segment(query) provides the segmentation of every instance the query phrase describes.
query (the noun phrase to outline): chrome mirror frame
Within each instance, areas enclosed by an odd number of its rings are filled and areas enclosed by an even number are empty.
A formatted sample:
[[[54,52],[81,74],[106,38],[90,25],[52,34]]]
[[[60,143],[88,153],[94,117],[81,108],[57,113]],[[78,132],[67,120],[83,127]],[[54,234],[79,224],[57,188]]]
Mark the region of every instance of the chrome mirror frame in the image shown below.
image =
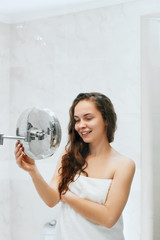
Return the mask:
[[[16,136],[7,136],[3,134],[0,134],[0,145],[3,145],[4,139],[16,139],[20,141],[20,142],[23,141],[24,151],[28,156],[36,160],[47,158],[53,155],[59,146],[61,141],[61,127],[58,119],[54,113],[50,109],[44,108],[37,108],[33,107],[35,108],[29,108],[27,109],[23,112],[22,113],[18,119],[16,129]]]

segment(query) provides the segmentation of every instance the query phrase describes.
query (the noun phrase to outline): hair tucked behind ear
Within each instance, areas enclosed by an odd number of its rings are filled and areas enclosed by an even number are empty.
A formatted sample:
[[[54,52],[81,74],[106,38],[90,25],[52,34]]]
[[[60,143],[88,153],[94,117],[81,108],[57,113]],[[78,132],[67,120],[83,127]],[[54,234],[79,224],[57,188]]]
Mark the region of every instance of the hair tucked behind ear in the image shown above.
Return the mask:
[[[110,144],[114,139],[114,134],[116,129],[116,125],[117,117],[112,103],[109,98],[104,95],[100,93],[94,92],[90,92],[92,93],[80,93],[74,100],[69,112],[70,116],[70,121],[68,127],[68,142],[66,146],[66,154],[63,155],[61,164],[61,168],[59,169],[59,173],[61,177],[61,178],[58,189],[60,194],[65,193],[68,189],[69,184],[73,181],[76,174],[79,173],[83,173],[87,175],[85,176],[88,176],[86,172],[85,173],[85,169],[87,166],[86,157],[88,156],[89,152],[89,147],[88,143],[83,142],[82,138],[79,135],[75,130],[74,111],[76,105],[82,100],[88,100],[92,101],[100,112],[101,112],[104,122],[106,122],[107,127],[106,128],[106,135]]]

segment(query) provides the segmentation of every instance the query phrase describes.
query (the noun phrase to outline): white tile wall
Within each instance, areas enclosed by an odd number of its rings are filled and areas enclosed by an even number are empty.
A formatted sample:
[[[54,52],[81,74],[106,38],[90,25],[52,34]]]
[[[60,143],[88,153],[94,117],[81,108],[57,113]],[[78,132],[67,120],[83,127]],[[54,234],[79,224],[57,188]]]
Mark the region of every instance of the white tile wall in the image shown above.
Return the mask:
[[[10,67],[9,69],[10,53],[10,46],[9,42],[10,32],[10,26],[6,24],[0,23],[0,112],[1,110],[0,119],[0,132],[1,134],[5,134],[9,133],[9,125],[10,117],[9,113],[10,109],[10,96],[9,79],[9,75]],[[5,140],[3,146],[0,145],[0,230],[0,239],[6,239],[10,240],[10,193],[9,170],[9,164],[10,160],[9,149],[9,145]]]
[[[118,128],[113,146],[122,153],[132,158],[136,163],[137,169],[129,201],[124,214],[126,240],[140,240],[141,214],[141,184],[140,180],[141,172],[141,146],[140,142],[141,134],[141,93],[140,50],[140,21],[142,15],[160,11],[159,1],[141,1],[133,2],[71,14],[22,23],[9,25],[0,24],[0,52],[1,56],[0,67],[2,69],[0,82],[3,87],[4,91],[0,88],[0,101],[2,116],[0,120],[2,130],[15,134],[15,127],[18,117],[25,108],[33,106],[47,107],[56,112],[62,126],[63,139],[59,151],[50,159],[37,163],[43,176],[49,181],[55,169],[56,161],[66,142],[68,119],[68,111],[73,99],[79,92],[94,91],[99,91],[109,96],[114,104],[118,115]],[[38,196],[28,175],[17,167],[14,160],[14,143],[6,144],[1,150],[0,164],[6,173],[4,178],[7,190],[0,206],[0,219],[5,213],[7,222],[2,219],[4,232],[0,231],[0,240],[9,240],[8,236],[11,232],[12,239],[31,240],[41,240],[43,224],[58,215],[58,208],[54,209],[47,208]],[[4,159],[8,165],[1,164]],[[4,186],[2,178],[0,186]],[[10,154],[7,150],[10,145]]]
[[[142,98],[142,136],[144,136],[142,139],[142,170],[143,168],[142,177],[142,184],[145,183],[146,185],[143,190],[143,199],[145,199],[144,204],[142,208],[143,216],[142,214],[143,231],[144,239],[150,240],[152,235],[154,239],[158,239],[160,234],[159,224],[160,216],[159,204],[160,198],[160,194],[159,187],[160,179],[159,175],[160,167],[159,161],[160,151],[159,145],[160,139],[160,129],[159,125],[160,119],[160,97],[159,93],[160,85],[159,81],[160,71],[160,64],[159,60],[160,56],[160,14],[156,14],[155,16],[150,15],[142,18],[142,25],[143,29],[142,36]],[[152,226],[152,228],[146,230],[145,225]],[[148,208],[149,204],[153,208]]]

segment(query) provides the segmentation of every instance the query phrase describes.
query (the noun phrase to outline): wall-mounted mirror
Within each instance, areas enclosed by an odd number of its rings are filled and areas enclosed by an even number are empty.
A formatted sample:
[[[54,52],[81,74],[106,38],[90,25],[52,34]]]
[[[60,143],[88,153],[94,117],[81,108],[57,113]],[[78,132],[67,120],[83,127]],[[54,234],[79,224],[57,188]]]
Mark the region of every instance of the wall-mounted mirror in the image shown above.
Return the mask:
[[[41,159],[43,159],[49,157],[54,154],[60,143],[61,139],[61,127],[59,122],[57,118],[54,113],[51,110],[43,108],[29,108],[22,112],[22,113],[18,119],[16,129],[16,136],[7,136],[3,134],[0,134],[0,142],[1,146],[4,142],[4,139],[16,139],[20,141],[23,141],[24,151],[28,156],[36,160]]]

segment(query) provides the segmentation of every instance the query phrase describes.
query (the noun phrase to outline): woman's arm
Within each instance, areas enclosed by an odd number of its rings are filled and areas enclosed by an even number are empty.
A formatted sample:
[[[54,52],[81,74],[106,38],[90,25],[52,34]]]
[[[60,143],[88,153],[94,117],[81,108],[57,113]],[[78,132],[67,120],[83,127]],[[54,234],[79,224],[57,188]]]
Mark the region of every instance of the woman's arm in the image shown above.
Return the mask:
[[[90,221],[91,221],[97,224],[110,228],[115,224],[121,215],[127,201],[129,194],[131,185],[135,170],[135,165],[133,161],[131,160],[125,160],[121,166],[120,165],[116,171],[116,172],[112,181],[111,185],[106,201],[104,205],[85,199],[83,199],[77,196],[71,192],[69,191],[64,195],[62,195],[62,201],[68,204],[69,205],[76,211],[81,215]]]
[[[58,192],[56,180],[56,176],[53,177],[51,183],[49,184],[45,181],[37,169],[35,172],[31,172],[29,173],[31,177],[35,187],[39,195],[46,204],[50,207],[54,207],[60,200],[59,194]]]
[[[15,154],[17,165],[21,168],[29,173],[31,177],[35,187],[39,195],[46,204],[50,207],[52,207],[56,205],[60,200],[58,189],[58,182],[59,178],[58,173],[58,169],[60,165],[61,161],[61,158],[59,159],[55,173],[51,180],[50,184],[46,183],[45,181],[39,172],[37,168],[34,160],[29,157],[23,152],[25,150],[24,149],[23,145],[18,142],[16,144],[15,150]]]

